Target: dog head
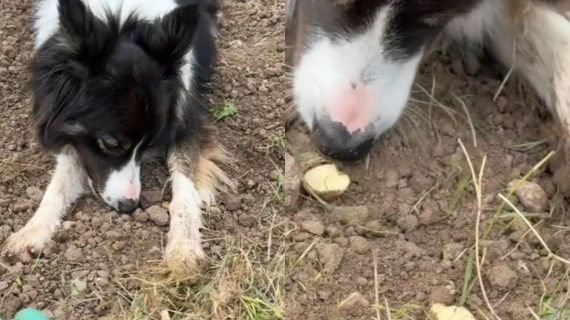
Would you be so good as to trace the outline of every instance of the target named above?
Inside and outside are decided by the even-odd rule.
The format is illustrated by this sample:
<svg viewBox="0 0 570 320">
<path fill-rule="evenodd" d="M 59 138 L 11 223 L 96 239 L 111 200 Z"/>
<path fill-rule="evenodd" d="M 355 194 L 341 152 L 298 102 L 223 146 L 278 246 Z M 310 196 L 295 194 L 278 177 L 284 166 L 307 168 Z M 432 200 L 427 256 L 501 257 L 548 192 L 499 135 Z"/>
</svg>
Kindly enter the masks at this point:
<svg viewBox="0 0 570 320">
<path fill-rule="evenodd" d="M 132 212 L 137 208 L 141 189 L 140 176 L 140 160 L 145 149 L 164 146 L 172 140 L 178 117 L 175 106 L 188 97 L 190 79 L 183 79 L 184 74 L 181 70 L 187 62 L 199 16 L 197 4 L 180 7 L 160 19 L 151 22 L 137 19 L 134 14 L 122 21 L 109 12 L 106 20 L 95 17 L 80 0 L 59 0 L 59 30 L 38 48 L 31 67 L 34 102 L 34 115 L 41 145 L 49 151 L 60 152 L 65 146 L 72 146 L 76 151 L 87 173 L 92 190 L 108 204 L 121 211 Z"/>
<path fill-rule="evenodd" d="M 286 61 L 293 78 L 293 97 L 298 112 L 313 134 L 313 139 L 324 154 L 345 161 L 361 159 L 369 153 L 376 138 L 394 125 L 405 108 L 418 67 L 428 47 L 452 19 L 473 7 L 478 0 L 316 0 L 312 1 L 286 0 Z"/>
</svg>

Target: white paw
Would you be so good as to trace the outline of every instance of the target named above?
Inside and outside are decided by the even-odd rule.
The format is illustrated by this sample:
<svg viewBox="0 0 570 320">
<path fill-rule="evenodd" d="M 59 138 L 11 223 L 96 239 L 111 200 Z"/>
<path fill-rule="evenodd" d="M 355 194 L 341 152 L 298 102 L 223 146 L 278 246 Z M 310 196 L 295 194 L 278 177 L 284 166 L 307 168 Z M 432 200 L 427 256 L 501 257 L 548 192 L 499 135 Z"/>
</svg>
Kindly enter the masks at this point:
<svg viewBox="0 0 570 320">
<path fill-rule="evenodd" d="M 170 271 L 180 275 L 188 275 L 193 273 L 199 269 L 201 264 L 206 260 L 206 255 L 199 240 L 184 238 L 174 238 L 169 241 L 165 249 L 164 258 L 166 265 Z"/>
<path fill-rule="evenodd" d="M 29 223 L 27 225 L 9 237 L 6 241 L 2 250 L 2 256 L 6 257 L 11 260 L 16 259 L 24 263 L 33 260 L 34 256 L 40 253 L 44 246 L 51 238 L 51 234 L 50 229 L 46 226 Z"/>
</svg>

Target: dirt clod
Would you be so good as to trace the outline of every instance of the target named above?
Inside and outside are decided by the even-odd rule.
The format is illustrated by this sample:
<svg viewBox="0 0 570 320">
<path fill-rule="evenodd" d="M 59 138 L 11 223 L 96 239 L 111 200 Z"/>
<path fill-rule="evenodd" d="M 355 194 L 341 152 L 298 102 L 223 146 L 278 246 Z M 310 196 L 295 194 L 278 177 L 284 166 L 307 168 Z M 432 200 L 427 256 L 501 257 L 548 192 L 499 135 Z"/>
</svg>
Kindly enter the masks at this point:
<svg viewBox="0 0 570 320">
<path fill-rule="evenodd" d="M 358 236 L 351 236 L 349 240 L 350 246 L 354 251 L 358 253 L 363 254 L 369 251 L 371 247 L 369 243 L 364 237 Z"/>
<path fill-rule="evenodd" d="M 346 224 L 354 223 L 364 225 L 368 220 L 370 216 L 370 209 L 366 206 L 352 206 L 348 207 L 335 207 L 331 213 L 332 218 L 336 221 Z"/>
<path fill-rule="evenodd" d="M 408 232 L 412 231 L 416 229 L 418 225 L 418 220 L 417 216 L 409 214 L 401 217 L 396 221 L 398 225 L 403 231 Z"/>
<path fill-rule="evenodd" d="M 150 207 L 146 210 L 146 212 L 150 220 L 158 226 L 167 226 L 169 222 L 169 215 L 165 209 L 160 206 L 155 205 Z"/>
<path fill-rule="evenodd" d="M 487 271 L 487 276 L 493 288 L 500 289 L 500 290 L 507 289 L 511 289 L 515 287 L 517 283 L 518 277 L 516 272 L 510 267 L 506 264 L 498 264 Z"/>
<path fill-rule="evenodd" d="M 162 199 L 162 191 L 160 190 L 148 190 L 150 191 L 145 191 L 141 192 L 140 200 L 140 204 L 143 209 L 147 209 L 149 207 L 153 205 L 160 204 L 160 203 Z"/>
<path fill-rule="evenodd" d="M 65 259 L 70 262 L 76 262 L 80 263 L 85 261 L 85 258 L 83 253 L 81 249 L 73 245 L 71 245 L 65 250 L 64 255 Z"/>
<path fill-rule="evenodd" d="M 436 287 L 431 293 L 429 297 L 430 302 L 435 303 L 439 303 L 445 305 L 450 305 L 454 303 L 454 296 L 450 290 L 446 287 Z"/>
<path fill-rule="evenodd" d="M 306 221 L 301 224 L 302 228 L 308 232 L 315 235 L 322 236 L 324 232 L 324 228 L 325 228 L 322 222 L 320 221 Z"/>
<path fill-rule="evenodd" d="M 323 264 L 325 270 L 327 270 L 330 274 L 337 270 L 344 256 L 344 252 L 342 248 L 337 244 L 321 244 L 316 246 L 320 263 Z"/>
<path fill-rule="evenodd" d="M 368 300 L 359 292 L 352 292 L 348 297 L 342 304 L 342 312 L 349 315 L 354 316 L 364 315 L 367 314 L 370 304 Z"/>
<path fill-rule="evenodd" d="M 536 183 L 528 181 L 523 181 L 515 191 L 516 196 L 525 208 L 530 211 L 535 212 L 543 212 L 547 210 L 548 206 L 548 197 L 546 193 L 541 186 Z M 509 183 L 509 188 L 512 188 L 518 184 L 519 184 L 520 180 L 515 180 Z"/>
<path fill-rule="evenodd" d="M 149 215 L 147 211 L 143 211 L 142 209 L 137 209 L 133 214 L 133 218 L 135 221 L 143 223 L 149 220 Z"/>
</svg>

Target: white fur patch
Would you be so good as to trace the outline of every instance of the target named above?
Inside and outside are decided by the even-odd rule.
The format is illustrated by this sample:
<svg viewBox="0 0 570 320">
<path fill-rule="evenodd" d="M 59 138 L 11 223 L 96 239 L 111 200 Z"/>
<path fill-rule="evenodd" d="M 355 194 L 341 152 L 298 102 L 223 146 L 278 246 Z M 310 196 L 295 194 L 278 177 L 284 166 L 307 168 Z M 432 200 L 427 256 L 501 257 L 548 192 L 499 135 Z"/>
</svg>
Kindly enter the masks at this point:
<svg viewBox="0 0 570 320">
<path fill-rule="evenodd" d="M 41 250 L 46 243 L 50 240 L 57 226 L 59 226 L 63 217 L 71 207 L 83 193 L 85 182 L 87 176 L 76 155 L 73 152 L 69 154 L 61 154 L 57 156 L 57 163 L 55 171 L 38 208 L 31 220 L 21 229 L 17 232 L 9 237 L 4 248 L 4 252 L 17 254 L 23 252 L 29 249 L 36 253 Z"/>
<path fill-rule="evenodd" d="M 312 128 L 314 119 L 329 116 L 334 121 L 341 122 L 350 132 L 369 125 L 379 134 L 388 129 L 398 120 L 406 106 L 417 69 L 424 53 L 423 50 L 406 61 L 396 62 L 389 60 L 386 48 L 386 29 L 390 16 L 391 6 L 387 5 L 381 8 L 370 26 L 361 33 L 344 39 L 332 40 L 318 32 L 313 32 L 314 39 L 304 53 L 294 74 L 293 92 L 297 108 L 301 116 L 308 126 Z M 361 90 L 355 94 L 350 94 L 354 89 Z M 360 109 L 354 107 L 358 105 Z"/>
</svg>

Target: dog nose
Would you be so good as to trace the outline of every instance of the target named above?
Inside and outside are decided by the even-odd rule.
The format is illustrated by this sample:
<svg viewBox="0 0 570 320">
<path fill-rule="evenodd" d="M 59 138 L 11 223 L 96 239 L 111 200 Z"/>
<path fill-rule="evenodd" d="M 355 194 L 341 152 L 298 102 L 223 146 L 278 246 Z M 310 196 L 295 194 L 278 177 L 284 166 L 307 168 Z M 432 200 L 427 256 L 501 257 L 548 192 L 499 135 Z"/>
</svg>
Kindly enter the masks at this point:
<svg viewBox="0 0 570 320">
<path fill-rule="evenodd" d="M 119 201 L 118 208 L 121 212 L 127 213 L 131 213 L 133 212 L 137 209 L 139 204 L 138 201 L 136 201 L 132 199 L 123 199 Z"/>
<path fill-rule="evenodd" d="M 317 126 L 313 132 L 314 134 L 314 141 L 321 153 L 328 157 L 344 162 L 354 162 L 362 159 L 369 154 L 374 144 L 374 136 L 353 136 L 344 130 L 322 130 Z"/>
</svg>

